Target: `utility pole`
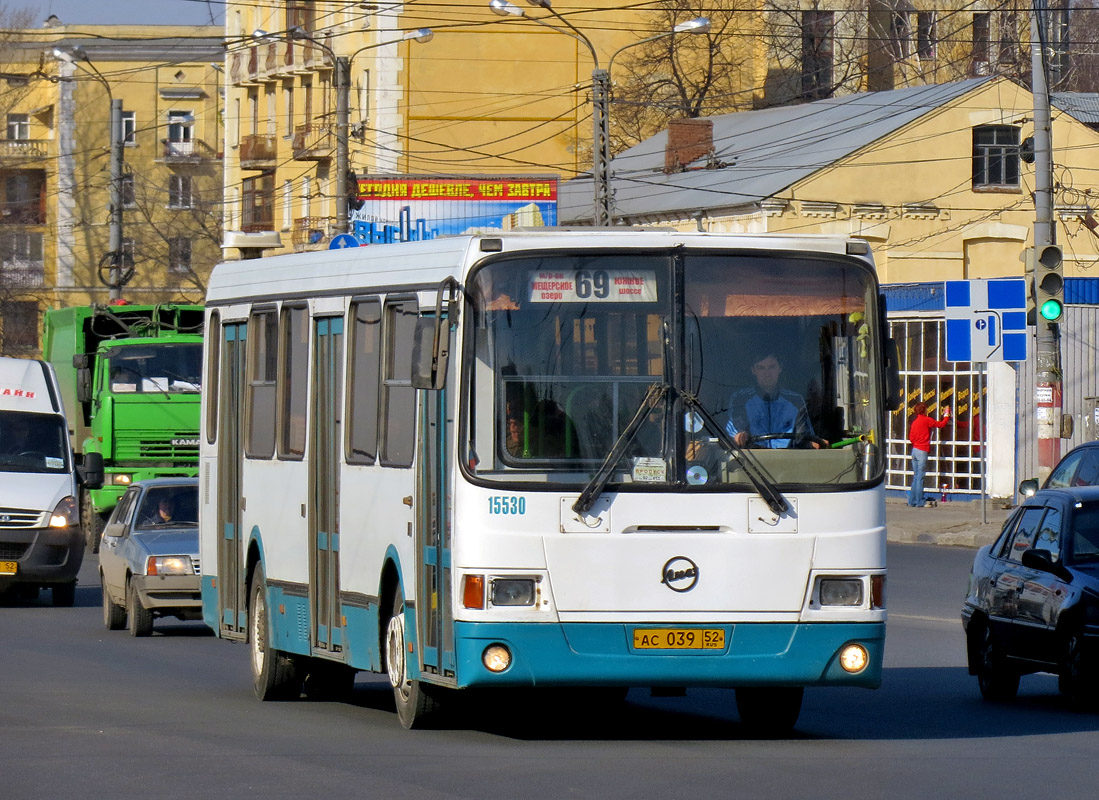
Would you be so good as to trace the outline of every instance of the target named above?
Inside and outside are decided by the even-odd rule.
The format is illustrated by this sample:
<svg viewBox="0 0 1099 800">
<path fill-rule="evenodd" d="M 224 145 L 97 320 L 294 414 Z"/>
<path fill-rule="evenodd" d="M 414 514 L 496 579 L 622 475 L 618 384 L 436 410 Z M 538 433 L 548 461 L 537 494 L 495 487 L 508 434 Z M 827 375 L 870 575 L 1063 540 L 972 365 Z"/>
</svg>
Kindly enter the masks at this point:
<svg viewBox="0 0 1099 800">
<path fill-rule="evenodd" d="M 606 227 L 611 225 L 611 196 L 609 171 L 610 157 L 609 127 L 610 81 L 610 71 L 597 66 L 592 72 L 593 100 L 593 149 L 594 215 L 592 224 L 596 227 Z"/>
<path fill-rule="evenodd" d="M 349 105 L 350 83 L 350 58 L 345 56 L 336 56 L 335 61 L 336 122 L 336 151 L 335 178 L 336 184 L 335 199 L 336 203 L 335 226 L 337 235 L 348 233 L 348 183 L 349 161 Z"/>
<path fill-rule="evenodd" d="M 110 214 L 109 239 L 109 257 L 111 261 L 109 276 L 109 300 L 121 299 L 123 255 L 122 249 L 123 235 L 123 209 L 122 184 L 124 148 L 122 118 L 122 99 L 110 99 L 110 183 L 109 192 Z"/>
<path fill-rule="evenodd" d="M 1057 260 L 1051 279 L 1055 281 L 1061 278 L 1059 250 L 1047 246 L 1055 245 L 1055 228 L 1053 222 L 1053 169 L 1050 107 L 1044 43 L 1047 39 L 1048 8 L 1045 0 L 1034 0 L 1030 18 L 1030 28 L 1034 113 L 1035 195 L 1034 251 L 1036 255 L 1044 250 Z M 1039 313 L 1036 317 L 1036 349 L 1035 391 L 1039 466 L 1038 473 L 1039 483 L 1043 482 L 1059 460 L 1062 408 L 1062 380 L 1059 321 L 1049 321 Z M 1037 284 L 1034 288 L 1036 299 L 1042 297 Z M 1034 273 L 1036 281 L 1041 271 L 1036 263 Z"/>
</svg>

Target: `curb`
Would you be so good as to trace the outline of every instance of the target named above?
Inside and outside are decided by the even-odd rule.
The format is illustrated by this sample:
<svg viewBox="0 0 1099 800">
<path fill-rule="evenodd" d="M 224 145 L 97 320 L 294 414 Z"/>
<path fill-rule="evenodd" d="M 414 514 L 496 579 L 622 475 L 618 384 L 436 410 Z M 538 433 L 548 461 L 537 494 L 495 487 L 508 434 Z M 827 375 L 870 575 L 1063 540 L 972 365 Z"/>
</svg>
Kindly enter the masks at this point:
<svg viewBox="0 0 1099 800">
<path fill-rule="evenodd" d="M 1001 526 L 988 524 L 977 529 L 969 528 L 962 530 L 950 530 L 929 532 L 925 530 L 916 531 L 893 525 L 887 525 L 887 541 L 898 543 L 931 544 L 935 545 L 979 548 L 994 542 L 1000 532 Z"/>
</svg>

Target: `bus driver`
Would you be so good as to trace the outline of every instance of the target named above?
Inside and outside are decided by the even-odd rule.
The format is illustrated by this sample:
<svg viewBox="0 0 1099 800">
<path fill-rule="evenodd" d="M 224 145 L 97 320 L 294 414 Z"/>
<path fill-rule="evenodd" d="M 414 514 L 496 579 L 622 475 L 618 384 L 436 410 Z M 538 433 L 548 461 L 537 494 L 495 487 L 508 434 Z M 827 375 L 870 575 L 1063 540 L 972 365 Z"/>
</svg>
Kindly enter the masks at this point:
<svg viewBox="0 0 1099 800">
<path fill-rule="evenodd" d="M 766 448 L 802 447 L 816 449 L 829 446 L 826 441 L 815 436 L 802 396 L 792 391 L 780 388 L 779 384 L 782 368 L 778 355 L 772 350 L 764 350 L 753 359 L 751 369 L 756 384 L 733 393 L 729 401 L 729 419 L 726 425 L 726 431 L 738 446 L 745 447 L 749 445 Z M 779 434 L 791 434 L 784 437 Z"/>
</svg>

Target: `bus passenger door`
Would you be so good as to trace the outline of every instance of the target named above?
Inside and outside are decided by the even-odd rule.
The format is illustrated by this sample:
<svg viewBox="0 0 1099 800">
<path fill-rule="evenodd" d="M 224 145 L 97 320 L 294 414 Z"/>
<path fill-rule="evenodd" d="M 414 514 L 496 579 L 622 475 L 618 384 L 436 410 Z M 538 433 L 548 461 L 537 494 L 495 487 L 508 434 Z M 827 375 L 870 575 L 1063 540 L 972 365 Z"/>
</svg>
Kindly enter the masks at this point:
<svg viewBox="0 0 1099 800">
<path fill-rule="evenodd" d="M 342 630 L 339 601 L 339 474 L 341 458 L 341 421 L 339 404 L 343 367 L 343 318 L 320 318 L 315 321 L 314 353 L 312 382 L 313 386 L 309 478 L 310 482 L 309 527 L 311 562 L 311 591 L 312 647 L 323 651 L 337 652 L 343 649 Z"/>
<path fill-rule="evenodd" d="M 241 511 L 241 478 L 244 444 L 242 439 L 244 428 L 244 393 L 246 361 L 246 323 L 226 324 L 222 327 L 223 334 L 219 399 L 221 423 L 218 439 L 218 491 L 217 512 L 218 528 L 223 533 L 219 539 L 217 573 L 219 605 L 220 635 L 228 639 L 244 639 L 247 626 L 247 603 L 245 577 L 242 572 Z"/>
<path fill-rule="evenodd" d="M 450 469 L 449 450 L 448 389 L 438 390 L 420 390 L 419 395 L 417 450 L 417 496 L 416 513 L 417 539 L 421 555 L 422 577 L 417 605 L 420 620 L 423 664 L 426 671 L 442 677 L 454 678 L 455 664 L 453 633 L 453 612 L 451 608 L 451 531 L 448 494 Z"/>
</svg>

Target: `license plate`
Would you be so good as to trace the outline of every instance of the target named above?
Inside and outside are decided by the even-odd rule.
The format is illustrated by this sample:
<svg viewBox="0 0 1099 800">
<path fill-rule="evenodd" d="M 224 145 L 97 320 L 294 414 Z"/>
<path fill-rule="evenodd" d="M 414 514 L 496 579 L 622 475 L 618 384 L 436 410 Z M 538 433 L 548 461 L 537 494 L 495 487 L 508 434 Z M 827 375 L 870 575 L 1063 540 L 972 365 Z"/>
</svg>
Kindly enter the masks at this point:
<svg viewBox="0 0 1099 800">
<path fill-rule="evenodd" d="M 16 561 L 0 561 L 0 575 L 12 575 L 16 574 L 18 565 Z"/>
<path fill-rule="evenodd" d="M 675 650 L 686 649 L 725 649 L 725 629 L 633 629 L 633 649 Z"/>
</svg>

